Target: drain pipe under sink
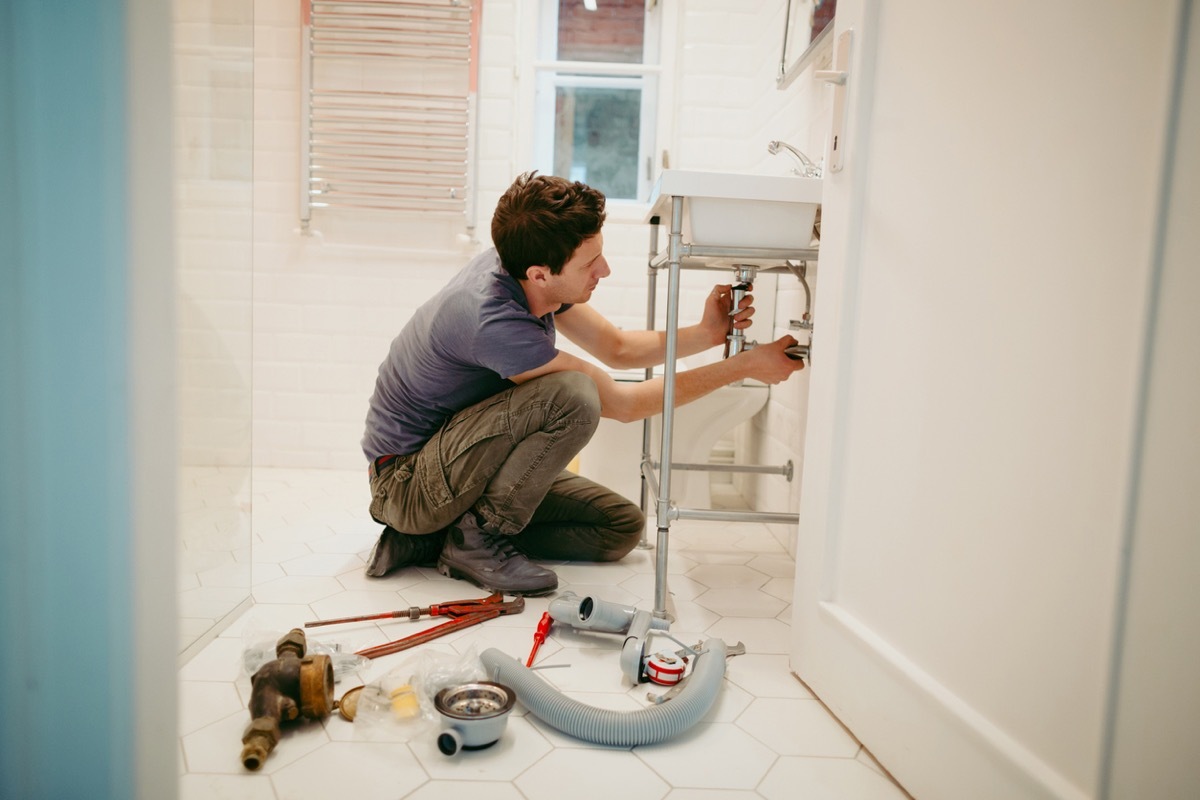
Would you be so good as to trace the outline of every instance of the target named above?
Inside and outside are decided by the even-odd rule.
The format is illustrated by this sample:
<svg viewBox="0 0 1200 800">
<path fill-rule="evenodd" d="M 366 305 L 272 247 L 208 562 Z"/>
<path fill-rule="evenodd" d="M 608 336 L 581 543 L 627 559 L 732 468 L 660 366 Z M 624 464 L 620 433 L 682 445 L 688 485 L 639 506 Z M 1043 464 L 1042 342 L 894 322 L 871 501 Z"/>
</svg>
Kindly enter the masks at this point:
<svg viewBox="0 0 1200 800">
<path fill-rule="evenodd" d="M 670 739 L 695 725 L 710 709 L 721 687 L 725 672 L 727 646 L 723 640 L 713 638 L 706 641 L 678 694 L 668 702 L 631 712 L 621 712 L 589 706 L 564 695 L 512 657 L 495 648 L 484 650 L 480 656 L 489 678 L 513 689 L 521 703 L 533 714 L 556 729 L 581 740 L 603 745 L 625 747 L 652 744 Z"/>
</svg>

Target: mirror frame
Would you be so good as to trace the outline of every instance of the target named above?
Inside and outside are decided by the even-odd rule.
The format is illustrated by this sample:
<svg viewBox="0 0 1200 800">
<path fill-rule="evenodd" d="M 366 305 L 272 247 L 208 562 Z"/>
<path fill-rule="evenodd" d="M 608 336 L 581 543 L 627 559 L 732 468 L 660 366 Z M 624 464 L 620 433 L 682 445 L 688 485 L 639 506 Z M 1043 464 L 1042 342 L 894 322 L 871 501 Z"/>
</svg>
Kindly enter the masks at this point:
<svg viewBox="0 0 1200 800">
<path fill-rule="evenodd" d="M 793 21 L 797 7 L 802 3 L 807 4 L 808 0 L 787 0 L 784 24 L 782 49 L 776 81 L 776 89 L 785 89 L 807 67 L 811 64 L 827 42 L 832 38 L 835 17 L 830 20 L 816 38 L 808 42 L 798 57 L 793 54 L 799 42 L 793 43 Z M 793 59 L 789 64 L 789 58 Z"/>
</svg>

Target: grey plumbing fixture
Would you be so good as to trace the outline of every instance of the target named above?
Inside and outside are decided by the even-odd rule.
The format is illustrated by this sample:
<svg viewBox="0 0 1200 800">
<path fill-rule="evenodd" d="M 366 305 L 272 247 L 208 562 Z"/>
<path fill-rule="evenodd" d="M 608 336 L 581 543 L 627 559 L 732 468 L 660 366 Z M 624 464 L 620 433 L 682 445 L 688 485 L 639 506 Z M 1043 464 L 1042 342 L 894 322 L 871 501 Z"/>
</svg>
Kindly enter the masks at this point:
<svg viewBox="0 0 1200 800">
<path fill-rule="evenodd" d="M 808 363 L 810 356 L 811 346 L 804 344 L 798 344 L 787 347 L 784 350 L 785 355 L 794 360 L 800 360 Z"/>
<path fill-rule="evenodd" d="M 807 262 L 801 262 L 798 266 L 789 261 L 786 264 L 788 268 L 800 282 L 804 290 L 805 296 L 805 310 L 801 321 L 792 321 L 794 325 L 793 329 L 797 329 L 812 330 L 811 311 L 812 296 L 810 288 L 806 278 L 807 274 Z"/>
<path fill-rule="evenodd" d="M 818 246 L 784 248 L 699 244 L 683 240 L 684 196 L 672 193 L 666 251 L 657 250 L 661 218 L 657 213 L 649 216 L 651 249 L 648 263 L 647 330 L 655 330 L 656 320 L 657 271 L 664 268 L 667 274 L 666 335 L 663 383 L 663 408 L 658 462 L 651 457 L 650 419 L 643 421 L 643 435 L 641 507 L 648 520 L 652 515 L 656 521 L 654 617 L 664 619 L 668 616 L 666 582 L 670 525 L 673 520 L 685 519 L 797 524 L 799 514 L 725 509 L 680 508 L 672 499 L 671 479 L 674 469 L 695 469 L 695 465 L 676 463 L 672 457 L 673 449 L 676 364 L 678 341 L 680 274 L 682 269 L 721 269 L 731 263 L 755 263 L 759 273 L 794 272 L 789 262 L 805 263 L 818 260 Z M 782 467 L 739 465 L 736 471 L 786 475 L 791 481 L 792 467 L 790 462 Z M 649 550 L 648 529 L 643 534 L 641 547 Z M 654 373 L 647 369 L 647 380 Z"/>
<path fill-rule="evenodd" d="M 724 354 L 726 358 L 733 356 L 752 346 L 746 342 L 743 330 L 733 327 L 732 318 L 739 310 L 740 303 L 753 283 L 758 269 L 756 265 L 742 264 L 735 264 L 734 269 L 734 282 L 731 292 L 731 309 L 730 313 L 731 321 Z"/>
<path fill-rule="evenodd" d="M 496 743 L 506 727 L 507 717 L 515 703 L 516 695 L 512 689 L 496 682 L 482 681 L 442 688 L 436 695 L 434 701 L 435 707 L 443 720 L 444 728 L 437 738 L 438 749 L 445 755 L 452 756 L 461 750 L 474 750 L 486 748 Z"/>
<path fill-rule="evenodd" d="M 488 648 L 480 656 L 488 675 L 514 689 L 523 705 L 533 714 L 556 729 L 585 741 L 609 746 L 628 747 L 657 743 L 669 739 L 690 728 L 702 719 L 711 707 L 722 685 L 727 651 L 725 642 L 716 638 L 707 640 L 696 656 L 691 673 L 679 687 L 679 693 L 669 702 L 630 712 L 621 712 L 589 706 L 562 694 L 516 660 L 495 648 Z"/>
<path fill-rule="evenodd" d="M 616 604 L 591 597 L 580 597 L 573 592 L 567 591 L 550 602 L 548 612 L 555 621 L 569 625 L 578 629 L 625 635 L 620 658 L 620 664 L 623 674 L 635 685 L 642 681 L 645 672 L 646 648 L 651 630 L 665 632 L 670 624 L 665 618 L 655 617 L 648 612 L 629 605 Z"/>
<path fill-rule="evenodd" d="M 796 175 L 809 178 L 822 178 L 822 169 L 797 148 L 785 142 L 778 140 L 773 140 L 768 143 L 768 152 L 773 155 L 777 154 L 782 150 L 790 153 L 801 166 L 792 168 Z"/>
<path fill-rule="evenodd" d="M 798 266 L 789 261 L 785 263 L 789 269 L 802 284 L 805 294 L 805 310 L 801 320 L 791 320 L 789 326 L 790 330 L 805 330 L 809 331 L 810 342 L 806 344 L 800 343 L 785 349 L 785 353 L 792 358 L 802 360 L 809 364 L 811 356 L 811 333 L 813 329 L 811 314 L 811 305 L 812 297 L 810 288 L 806 279 L 807 271 L 807 262 L 801 262 Z"/>
<path fill-rule="evenodd" d="M 635 620 L 641 612 L 635 606 L 608 602 L 590 596 L 580 597 L 568 589 L 549 603 L 548 612 L 553 619 L 579 629 L 610 633 L 626 633 L 633 627 Z M 655 619 L 648 623 L 649 627 L 658 630 L 666 630 L 669 624 L 666 620 Z"/>
</svg>

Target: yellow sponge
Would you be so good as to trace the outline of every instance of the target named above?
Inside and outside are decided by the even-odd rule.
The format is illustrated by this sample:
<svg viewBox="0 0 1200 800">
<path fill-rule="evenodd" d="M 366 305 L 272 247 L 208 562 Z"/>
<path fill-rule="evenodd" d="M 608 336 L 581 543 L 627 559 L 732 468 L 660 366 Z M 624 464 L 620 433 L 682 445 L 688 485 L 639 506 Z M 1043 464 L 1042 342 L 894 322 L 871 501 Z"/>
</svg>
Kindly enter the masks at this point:
<svg viewBox="0 0 1200 800">
<path fill-rule="evenodd" d="M 392 690 L 390 694 L 392 711 L 398 719 L 406 719 L 418 716 L 420 712 L 420 706 L 416 692 L 410 684 L 404 684 Z"/>
</svg>

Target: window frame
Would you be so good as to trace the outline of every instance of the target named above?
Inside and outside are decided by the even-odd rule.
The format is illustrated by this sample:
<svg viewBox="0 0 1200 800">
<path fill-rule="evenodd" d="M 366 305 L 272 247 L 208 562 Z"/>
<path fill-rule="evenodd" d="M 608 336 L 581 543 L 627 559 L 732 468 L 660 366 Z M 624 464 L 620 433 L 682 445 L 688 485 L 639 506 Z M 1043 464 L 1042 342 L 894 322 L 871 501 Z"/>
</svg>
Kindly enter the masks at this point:
<svg viewBox="0 0 1200 800">
<path fill-rule="evenodd" d="M 664 57 L 674 49 L 668 47 L 665 33 L 674 19 L 665 8 L 675 4 L 654 0 L 646 3 L 642 63 L 586 61 L 561 61 L 557 59 L 559 0 L 541 0 L 537 6 L 533 53 L 550 53 L 552 58 L 535 57 L 529 64 L 531 78 L 528 103 L 532 128 L 529 163 L 543 173 L 553 173 L 557 90 L 562 87 L 576 87 L 625 89 L 638 88 L 641 93 L 637 164 L 636 198 L 609 198 L 610 206 L 644 206 L 665 155 L 664 109 L 669 95 L 669 70 L 664 69 Z"/>
</svg>

